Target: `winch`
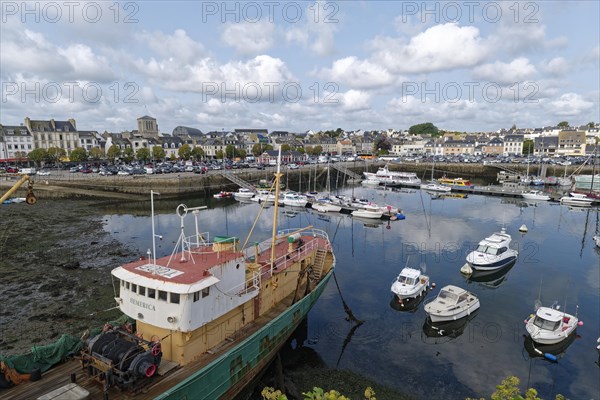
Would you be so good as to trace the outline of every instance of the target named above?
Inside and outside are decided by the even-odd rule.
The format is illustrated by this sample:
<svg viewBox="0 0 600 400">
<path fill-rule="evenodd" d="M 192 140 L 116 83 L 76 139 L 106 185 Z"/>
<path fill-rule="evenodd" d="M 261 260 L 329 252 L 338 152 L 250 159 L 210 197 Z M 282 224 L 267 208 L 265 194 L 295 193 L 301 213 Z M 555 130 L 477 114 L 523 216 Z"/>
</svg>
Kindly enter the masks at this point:
<svg viewBox="0 0 600 400">
<path fill-rule="evenodd" d="M 87 345 L 81 356 L 82 367 L 92 376 L 104 384 L 104 389 L 115 386 L 125 390 L 134 390 L 148 382 L 156 373 L 160 364 L 162 354 L 160 342 L 154 342 L 145 340 L 120 328 L 114 328 L 109 326 L 100 334 L 88 340 Z"/>
</svg>

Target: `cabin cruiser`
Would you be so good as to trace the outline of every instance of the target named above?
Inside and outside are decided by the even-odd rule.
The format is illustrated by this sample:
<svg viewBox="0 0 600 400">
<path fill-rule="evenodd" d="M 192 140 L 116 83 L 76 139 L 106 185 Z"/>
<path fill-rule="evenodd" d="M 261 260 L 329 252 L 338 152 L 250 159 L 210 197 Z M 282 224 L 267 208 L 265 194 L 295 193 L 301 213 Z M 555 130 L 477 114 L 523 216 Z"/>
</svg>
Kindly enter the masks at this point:
<svg viewBox="0 0 600 400">
<path fill-rule="evenodd" d="M 420 270 L 406 267 L 401 270 L 401 271 L 397 278 L 392 282 L 391 290 L 397 297 L 397 298 L 401 303 L 405 300 L 414 298 L 420 295 L 426 291 L 429 285 L 429 276 L 422 274 Z"/>
<path fill-rule="evenodd" d="M 546 195 L 542 191 L 538 190 L 529 190 L 531 191 L 524 192 L 522 193 L 522 197 L 527 200 L 540 201 L 546 201 L 550 200 L 550 196 Z"/>
<path fill-rule="evenodd" d="M 438 178 L 438 182 L 443 185 L 450 186 L 465 188 L 472 188 L 474 187 L 469 180 L 461 178 L 451 178 L 443 177 L 439 179 Z"/>
<path fill-rule="evenodd" d="M 584 207 L 589 206 L 593 203 L 593 199 L 588 197 L 584 194 L 571 192 L 569 196 L 564 196 L 560 198 L 560 203 L 566 205 L 573 206 L 577 206 Z"/>
<path fill-rule="evenodd" d="M 478 299 L 474 294 L 454 285 L 448 285 L 441 289 L 437 297 L 426 304 L 424 308 L 432 322 L 451 321 L 459 319 L 470 315 L 480 307 L 480 303 Z"/>
<path fill-rule="evenodd" d="M 419 188 L 427 191 L 440 192 L 449 192 L 451 191 L 451 187 L 446 185 L 440 184 L 433 181 L 426 183 L 422 183 Z"/>
<path fill-rule="evenodd" d="M 240 188 L 238 191 L 233 193 L 234 198 L 239 199 L 251 199 L 255 194 L 255 192 L 249 189 L 245 188 Z"/>
<path fill-rule="evenodd" d="M 536 311 L 535 315 L 532 314 L 525 322 L 527 331 L 535 343 L 542 344 L 553 344 L 558 343 L 566 339 L 577 327 L 580 323 L 577 317 L 566 313 L 563 311 L 559 311 L 559 306 L 554 307 L 539 307 Z"/>
<path fill-rule="evenodd" d="M 362 208 L 352 211 L 351 214 L 352 216 L 366 218 L 379 219 L 383 216 L 383 212 L 378 205 L 371 205 L 367 204 L 362 206 Z"/>
<path fill-rule="evenodd" d="M 493 233 L 492 235 L 480 241 L 476 249 L 472 252 L 468 254 L 466 259 L 468 266 L 475 270 L 493 270 L 501 268 L 516 260 L 518 255 L 518 251 L 510 248 L 511 236 L 503 229 L 499 232 Z"/>
<path fill-rule="evenodd" d="M 283 199 L 283 203 L 285 206 L 300 207 L 304 207 L 307 205 L 308 201 L 307 197 L 294 192 L 286 192 L 284 195 Z"/>
</svg>

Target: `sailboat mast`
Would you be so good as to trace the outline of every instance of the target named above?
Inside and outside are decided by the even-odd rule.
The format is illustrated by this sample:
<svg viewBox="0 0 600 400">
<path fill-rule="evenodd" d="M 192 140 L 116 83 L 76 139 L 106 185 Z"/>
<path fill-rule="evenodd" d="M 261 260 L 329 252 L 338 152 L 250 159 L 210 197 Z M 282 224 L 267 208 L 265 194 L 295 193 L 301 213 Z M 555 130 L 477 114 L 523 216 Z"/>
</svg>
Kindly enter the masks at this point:
<svg viewBox="0 0 600 400">
<path fill-rule="evenodd" d="M 275 255 L 275 250 L 277 227 L 278 208 L 280 189 L 280 178 L 282 174 L 280 173 L 281 165 L 281 148 L 280 146 L 277 161 L 277 169 L 275 175 L 275 196 L 274 209 L 273 222 L 271 244 L 271 274 L 274 267 Z"/>
</svg>

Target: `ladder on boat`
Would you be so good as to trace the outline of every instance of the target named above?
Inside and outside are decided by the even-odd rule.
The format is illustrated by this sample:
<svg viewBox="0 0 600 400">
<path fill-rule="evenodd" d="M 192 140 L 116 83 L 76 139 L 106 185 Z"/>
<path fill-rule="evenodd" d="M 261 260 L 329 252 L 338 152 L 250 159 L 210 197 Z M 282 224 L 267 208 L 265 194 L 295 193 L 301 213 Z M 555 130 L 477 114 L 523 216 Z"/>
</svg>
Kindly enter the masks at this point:
<svg viewBox="0 0 600 400">
<path fill-rule="evenodd" d="M 319 248 L 316 252 L 315 255 L 313 266 L 313 275 L 316 282 L 320 281 L 321 277 L 322 277 L 323 269 L 325 264 L 325 260 L 327 255 L 327 251 Z"/>
<path fill-rule="evenodd" d="M 353 179 L 360 180 L 362 180 L 362 176 L 357 174 L 346 167 L 338 164 L 331 164 L 332 167 L 337 170 L 349 176 Z"/>
<path fill-rule="evenodd" d="M 242 179 L 238 177 L 238 176 L 231 172 L 219 171 L 219 175 L 220 175 L 225 178 L 243 188 L 248 189 L 253 191 L 257 189 L 253 186 L 253 185 Z"/>
</svg>

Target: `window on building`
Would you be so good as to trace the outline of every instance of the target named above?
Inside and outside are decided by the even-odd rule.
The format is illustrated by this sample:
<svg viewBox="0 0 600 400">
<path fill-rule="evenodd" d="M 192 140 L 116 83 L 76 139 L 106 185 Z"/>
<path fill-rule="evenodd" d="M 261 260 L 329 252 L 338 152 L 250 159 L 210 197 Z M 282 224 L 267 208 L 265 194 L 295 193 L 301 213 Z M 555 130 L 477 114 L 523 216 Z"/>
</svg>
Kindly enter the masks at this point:
<svg viewBox="0 0 600 400">
<path fill-rule="evenodd" d="M 158 299 L 166 302 L 167 300 L 167 293 L 168 292 L 159 290 L 158 293 Z"/>
</svg>

